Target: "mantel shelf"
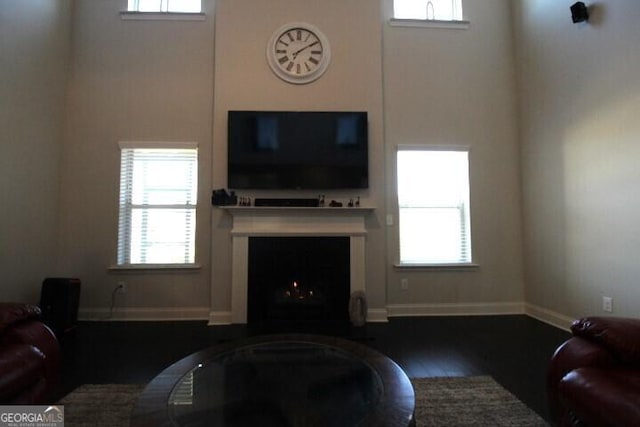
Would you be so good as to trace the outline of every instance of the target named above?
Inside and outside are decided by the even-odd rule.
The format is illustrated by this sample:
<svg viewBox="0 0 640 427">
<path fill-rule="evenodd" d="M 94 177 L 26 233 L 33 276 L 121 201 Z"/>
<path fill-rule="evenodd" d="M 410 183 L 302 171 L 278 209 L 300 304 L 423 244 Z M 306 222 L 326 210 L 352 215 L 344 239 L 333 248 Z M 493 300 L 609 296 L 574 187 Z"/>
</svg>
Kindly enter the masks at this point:
<svg viewBox="0 0 640 427">
<path fill-rule="evenodd" d="M 275 213 L 280 212 L 283 214 L 300 213 L 325 214 L 339 214 L 354 213 L 362 215 L 367 214 L 376 210 L 372 207 L 283 207 L 261 206 L 240 206 L 234 205 L 232 206 L 216 206 L 219 208 L 229 212 L 233 215 L 238 214 L 265 213 Z"/>
</svg>

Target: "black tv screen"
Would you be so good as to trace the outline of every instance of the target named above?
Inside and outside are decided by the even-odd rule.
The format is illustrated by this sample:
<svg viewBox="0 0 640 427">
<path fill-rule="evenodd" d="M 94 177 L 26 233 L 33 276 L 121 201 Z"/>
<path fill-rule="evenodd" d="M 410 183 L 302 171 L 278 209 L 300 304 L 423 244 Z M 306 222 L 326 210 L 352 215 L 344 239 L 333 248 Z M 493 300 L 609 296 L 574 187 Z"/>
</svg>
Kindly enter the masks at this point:
<svg viewBox="0 0 640 427">
<path fill-rule="evenodd" d="M 368 121 L 366 112 L 294 112 L 272 111 L 228 111 L 228 188 L 233 189 L 356 189 L 368 187 Z"/>
</svg>

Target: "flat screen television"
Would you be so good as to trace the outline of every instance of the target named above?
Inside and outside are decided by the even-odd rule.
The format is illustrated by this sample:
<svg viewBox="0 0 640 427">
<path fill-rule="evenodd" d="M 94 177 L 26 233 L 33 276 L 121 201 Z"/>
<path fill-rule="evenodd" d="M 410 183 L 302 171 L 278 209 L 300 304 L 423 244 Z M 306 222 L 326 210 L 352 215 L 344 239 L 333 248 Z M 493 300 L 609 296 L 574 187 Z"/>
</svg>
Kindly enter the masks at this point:
<svg viewBox="0 0 640 427">
<path fill-rule="evenodd" d="M 359 189 L 368 187 L 368 120 L 366 112 L 297 112 L 275 111 L 228 111 L 228 188 L 236 189 Z"/>
</svg>

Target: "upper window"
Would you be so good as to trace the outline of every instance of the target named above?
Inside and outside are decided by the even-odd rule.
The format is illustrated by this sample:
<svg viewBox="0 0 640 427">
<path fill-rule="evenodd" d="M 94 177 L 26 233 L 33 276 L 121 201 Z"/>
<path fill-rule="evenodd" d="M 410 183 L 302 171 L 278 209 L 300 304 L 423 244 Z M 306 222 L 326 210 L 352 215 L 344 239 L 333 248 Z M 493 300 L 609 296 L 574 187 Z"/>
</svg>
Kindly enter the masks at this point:
<svg viewBox="0 0 640 427">
<path fill-rule="evenodd" d="M 451 21 L 458 21 L 462 20 L 462 0 L 394 0 L 394 18 L 399 19 L 434 20 Z"/>
<path fill-rule="evenodd" d="M 201 0 L 128 0 L 128 5 L 127 10 L 130 12 L 159 12 L 182 13 L 201 13 Z"/>
<path fill-rule="evenodd" d="M 397 156 L 397 179 L 399 212 L 400 264 L 470 264 L 471 260 L 468 150 L 452 150 L 404 148 L 400 147 Z"/>
<path fill-rule="evenodd" d="M 121 143 L 121 170 L 117 259 L 117 265 L 160 264 L 193 264 L 195 260 L 195 241 L 197 194 L 197 146 L 193 143 L 176 143 L 158 144 L 136 143 Z"/>
</svg>

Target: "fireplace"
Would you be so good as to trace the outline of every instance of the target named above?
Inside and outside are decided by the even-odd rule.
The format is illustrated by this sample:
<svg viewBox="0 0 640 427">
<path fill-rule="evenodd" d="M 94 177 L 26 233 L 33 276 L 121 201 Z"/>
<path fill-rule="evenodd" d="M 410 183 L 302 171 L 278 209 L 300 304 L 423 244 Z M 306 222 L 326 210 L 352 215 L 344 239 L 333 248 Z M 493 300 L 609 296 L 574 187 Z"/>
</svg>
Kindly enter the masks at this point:
<svg viewBox="0 0 640 427">
<path fill-rule="evenodd" d="M 233 222 L 231 231 L 232 241 L 232 272 L 231 295 L 231 312 L 211 311 L 209 324 L 244 324 L 248 322 L 249 264 L 250 240 L 264 238 L 341 238 L 348 242 L 349 277 L 348 284 L 348 296 L 357 291 L 365 291 L 365 260 L 366 218 L 374 209 L 365 207 L 341 208 L 323 207 L 265 207 L 223 206 L 222 208 L 232 216 Z M 304 289 L 308 289 L 307 283 L 297 283 Z M 294 286 L 290 283 L 283 286 Z"/>
<path fill-rule="evenodd" d="M 263 324 L 276 324 L 291 325 L 297 323 L 336 323 L 348 321 L 348 308 L 350 293 L 350 243 L 348 237 L 315 237 L 306 236 L 302 237 L 253 237 L 249 238 L 248 259 L 248 277 L 247 320 L 250 325 Z"/>
</svg>

